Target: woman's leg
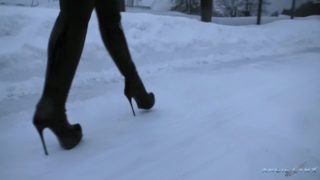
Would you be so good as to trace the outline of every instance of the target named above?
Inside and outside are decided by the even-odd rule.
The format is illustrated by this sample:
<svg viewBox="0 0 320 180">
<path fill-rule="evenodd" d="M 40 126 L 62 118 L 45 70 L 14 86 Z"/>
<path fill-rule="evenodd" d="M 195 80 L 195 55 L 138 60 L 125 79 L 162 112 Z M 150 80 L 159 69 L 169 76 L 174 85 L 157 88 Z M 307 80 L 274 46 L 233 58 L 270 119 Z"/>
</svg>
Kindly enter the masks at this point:
<svg viewBox="0 0 320 180">
<path fill-rule="evenodd" d="M 49 128 L 54 132 L 63 148 L 70 149 L 76 146 L 80 142 L 82 135 L 80 124 L 70 125 L 65 114 L 65 105 L 70 87 L 81 55 L 87 30 L 87 26 L 94 6 L 94 0 L 60 0 L 60 13 L 56 21 L 49 40 L 48 51 L 48 60 L 44 88 L 42 96 L 37 106 L 33 121 L 34 124 L 40 135 L 46 155 L 47 152 L 42 133 L 44 128 Z"/>
<path fill-rule="evenodd" d="M 121 73 L 125 78 L 125 94 L 129 100 L 132 108 L 131 97 L 135 99 L 139 108 L 145 109 L 149 109 L 153 106 L 155 101 L 153 93 L 147 93 L 141 80 L 139 76 L 135 66 L 132 60 L 126 40 L 121 24 L 121 16 L 120 14 L 118 0 L 96 0 L 96 8 L 100 30 L 101 35 L 102 39 L 112 58 Z"/>
<path fill-rule="evenodd" d="M 78 65 L 83 48 L 87 30 L 87 26 L 94 6 L 94 0 L 60 0 L 60 13 L 55 24 L 49 40 L 48 51 L 48 60 L 45 84 L 44 88 L 43 97 L 51 99 L 54 103 L 56 105 L 64 108 L 70 87 Z"/>
<path fill-rule="evenodd" d="M 134 64 L 132 61 L 126 40 L 121 24 L 121 17 L 120 13 L 118 0 L 96 0 L 96 10 L 98 18 L 99 26 L 102 39 L 111 56 L 118 68 L 122 75 L 126 78 L 136 73 L 136 69 Z"/>
</svg>

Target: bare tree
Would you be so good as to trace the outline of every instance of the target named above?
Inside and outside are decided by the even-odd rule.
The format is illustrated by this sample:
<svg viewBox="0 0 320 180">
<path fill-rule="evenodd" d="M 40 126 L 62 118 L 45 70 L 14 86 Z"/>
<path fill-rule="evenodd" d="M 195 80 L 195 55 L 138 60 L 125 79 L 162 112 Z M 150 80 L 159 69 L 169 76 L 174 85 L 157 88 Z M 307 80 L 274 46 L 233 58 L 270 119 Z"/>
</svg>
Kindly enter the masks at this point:
<svg viewBox="0 0 320 180">
<path fill-rule="evenodd" d="M 243 0 L 217 0 L 215 1 L 217 8 L 218 6 L 220 10 L 221 8 L 224 16 L 229 16 L 234 17 L 238 15 L 238 11 L 244 6 L 245 1 Z"/>
<path fill-rule="evenodd" d="M 212 14 L 213 4 L 213 0 L 201 0 L 201 21 L 206 22 L 211 22 L 212 20 Z"/>
<path fill-rule="evenodd" d="M 262 12 L 263 0 L 259 0 L 258 11 L 257 20 L 257 24 L 260 25 L 261 23 L 261 16 Z"/>
<path fill-rule="evenodd" d="M 296 0 L 292 0 L 291 14 L 291 19 L 295 18 L 294 17 L 295 12 L 295 8 Z"/>
<path fill-rule="evenodd" d="M 233 17 L 238 16 L 248 16 L 258 14 L 258 10 L 259 0 L 215 0 L 215 4 L 216 8 L 220 9 L 220 12 L 222 12 L 222 16 L 229 16 Z M 262 12 L 265 13 L 267 12 L 265 4 L 266 5 L 271 4 L 269 0 L 263 0 L 262 3 L 263 3 Z"/>
<path fill-rule="evenodd" d="M 200 11 L 200 0 L 173 0 L 174 4 L 175 2 L 175 7 L 174 5 L 173 10 L 177 10 L 178 11 L 187 13 L 192 14 L 198 14 Z"/>
</svg>

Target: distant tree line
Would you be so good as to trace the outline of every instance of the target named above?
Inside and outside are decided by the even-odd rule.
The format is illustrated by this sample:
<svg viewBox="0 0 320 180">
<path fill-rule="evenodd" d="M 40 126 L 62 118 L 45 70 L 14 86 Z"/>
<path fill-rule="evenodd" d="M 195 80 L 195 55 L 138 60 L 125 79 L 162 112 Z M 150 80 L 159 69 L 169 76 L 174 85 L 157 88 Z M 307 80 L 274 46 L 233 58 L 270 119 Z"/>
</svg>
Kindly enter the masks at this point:
<svg viewBox="0 0 320 180">
<path fill-rule="evenodd" d="M 222 16 L 220 17 L 226 16 L 230 17 L 243 16 L 248 16 L 257 15 L 259 1 L 257 0 L 211 0 L 213 5 L 213 15 L 216 16 Z M 201 10 L 201 0 L 173 0 L 175 3 L 175 7 L 174 5 L 173 10 L 191 14 L 200 14 Z M 271 4 L 270 0 L 263 0 L 263 7 L 262 11 L 263 13 L 267 13 L 266 6 L 267 5 Z"/>
<path fill-rule="evenodd" d="M 258 10 L 259 0 L 213 0 L 213 13 L 212 11 L 213 16 L 222 17 L 228 17 L 249 16 L 255 16 L 258 14 Z M 303 16 L 316 15 L 320 15 L 320 0 L 311 0 L 304 3 L 297 8 L 293 7 L 289 9 L 285 9 L 281 12 L 276 11 L 271 13 L 272 16 L 277 16 L 281 13 L 287 15 Z M 172 10 L 178 11 L 190 14 L 195 14 L 199 15 L 201 12 L 201 0 L 172 0 L 175 4 Z M 270 0 L 262 0 L 262 14 L 268 14 L 266 6 L 271 4 Z M 294 2 L 297 0 L 287 0 Z M 295 9 L 293 12 L 292 8 Z"/>
<path fill-rule="evenodd" d="M 313 15 L 320 15 L 320 1 L 311 1 L 307 2 L 302 4 L 302 5 L 295 9 L 294 10 L 290 9 L 285 9 L 282 11 L 282 15 L 283 14 L 291 16 L 295 16 L 302 17 Z"/>
</svg>

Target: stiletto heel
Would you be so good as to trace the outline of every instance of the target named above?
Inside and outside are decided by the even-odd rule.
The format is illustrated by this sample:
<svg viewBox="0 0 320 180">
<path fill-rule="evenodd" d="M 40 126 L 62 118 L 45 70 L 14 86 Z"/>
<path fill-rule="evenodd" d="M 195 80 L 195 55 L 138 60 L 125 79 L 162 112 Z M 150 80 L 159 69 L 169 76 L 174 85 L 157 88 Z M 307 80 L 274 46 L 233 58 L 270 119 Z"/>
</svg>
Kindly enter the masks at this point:
<svg viewBox="0 0 320 180">
<path fill-rule="evenodd" d="M 129 102 L 134 116 L 136 116 L 135 113 L 132 103 L 132 97 L 127 97 Z"/>
<path fill-rule="evenodd" d="M 38 132 L 41 139 L 42 144 L 44 149 L 45 155 L 48 155 L 48 153 L 44 139 L 43 134 L 44 127 L 37 125 L 35 125 L 36 128 Z"/>
</svg>

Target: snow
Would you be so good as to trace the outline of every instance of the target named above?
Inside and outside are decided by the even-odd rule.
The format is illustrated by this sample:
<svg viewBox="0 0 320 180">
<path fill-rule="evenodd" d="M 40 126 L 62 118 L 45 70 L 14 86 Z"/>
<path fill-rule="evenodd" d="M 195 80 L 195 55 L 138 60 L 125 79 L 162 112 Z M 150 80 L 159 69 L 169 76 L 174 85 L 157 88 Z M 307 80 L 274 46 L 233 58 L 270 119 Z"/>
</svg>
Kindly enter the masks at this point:
<svg viewBox="0 0 320 180">
<path fill-rule="evenodd" d="M 123 24 L 133 57 L 148 90 L 156 94 L 156 106 L 150 111 L 141 111 L 136 108 L 137 116 L 133 118 L 129 104 L 123 94 L 123 79 L 113 64 L 101 41 L 95 14 L 91 18 L 85 47 L 68 102 L 68 116 L 71 123 L 79 122 L 83 126 L 84 139 L 78 147 L 70 151 L 61 150 L 54 136 L 48 129 L 44 132 L 50 156 L 45 156 L 37 133 L 31 122 L 35 105 L 41 93 L 46 62 L 46 49 L 50 32 L 59 10 L 54 9 L 0 6 L 0 141 L 1 145 L 0 164 L 0 179 L 65 179 L 158 180 L 257 179 L 261 180 L 280 179 L 299 180 L 303 179 L 316 180 L 320 179 L 320 141 L 319 137 L 320 77 L 320 16 L 315 16 L 293 20 L 282 20 L 260 26 L 229 26 L 212 23 L 202 23 L 195 19 L 173 16 L 166 16 L 144 13 L 123 13 Z M 308 168 L 318 167 L 317 172 L 309 173 L 300 172 L 285 178 L 285 173 L 262 173 L 263 168 Z"/>
</svg>

